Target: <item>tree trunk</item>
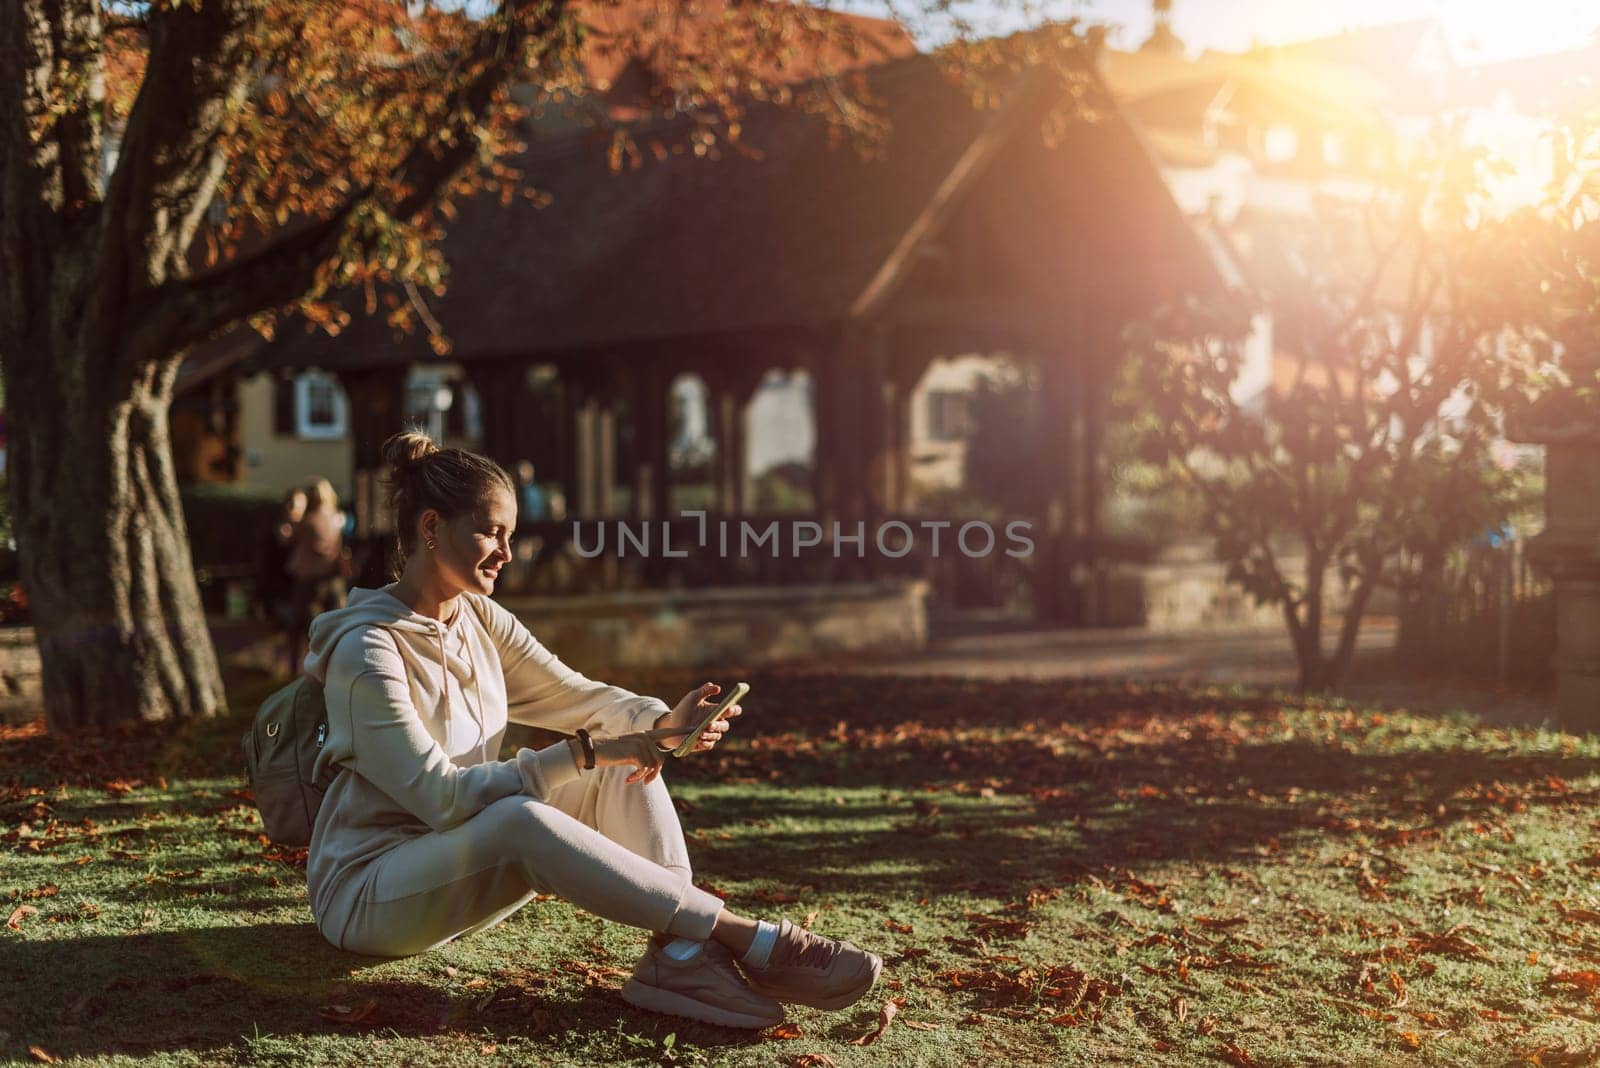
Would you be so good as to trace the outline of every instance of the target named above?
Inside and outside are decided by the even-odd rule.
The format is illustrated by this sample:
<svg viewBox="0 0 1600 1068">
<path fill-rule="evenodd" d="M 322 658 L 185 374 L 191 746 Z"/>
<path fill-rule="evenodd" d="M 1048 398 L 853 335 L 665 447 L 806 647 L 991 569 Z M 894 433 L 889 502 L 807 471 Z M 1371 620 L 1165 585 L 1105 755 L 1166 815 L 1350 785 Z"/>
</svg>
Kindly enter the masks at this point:
<svg viewBox="0 0 1600 1068">
<path fill-rule="evenodd" d="M 1305 576 L 1305 594 L 1299 606 L 1286 602 L 1285 611 L 1295 650 L 1298 668 L 1298 688 L 1301 693 L 1318 692 L 1332 687 L 1329 664 L 1322 651 L 1323 609 L 1323 596 L 1326 571 L 1326 554 L 1316 549 L 1308 549 Z M 1300 607 L 1305 611 L 1302 619 L 1298 613 Z"/>
<path fill-rule="evenodd" d="M 9 400 L 10 484 L 23 583 L 29 597 L 42 663 L 44 701 L 51 731 L 122 721 L 153 721 L 210 716 L 226 707 L 220 672 L 200 602 L 170 450 L 167 413 L 180 356 L 151 364 L 134 379 L 95 371 L 108 364 L 82 351 L 55 352 L 46 381 L 14 382 Z M 73 336 L 71 325 L 56 324 L 55 337 Z"/>
</svg>

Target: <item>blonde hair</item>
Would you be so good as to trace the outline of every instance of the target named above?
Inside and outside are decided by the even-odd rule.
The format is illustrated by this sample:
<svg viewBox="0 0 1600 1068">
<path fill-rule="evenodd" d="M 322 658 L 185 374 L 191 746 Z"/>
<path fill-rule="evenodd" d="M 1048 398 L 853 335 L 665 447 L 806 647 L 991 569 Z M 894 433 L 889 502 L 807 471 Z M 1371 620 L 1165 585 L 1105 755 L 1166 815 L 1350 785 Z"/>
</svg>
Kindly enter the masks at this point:
<svg viewBox="0 0 1600 1068">
<path fill-rule="evenodd" d="M 338 500 L 336 492 L 330 482 L 325 478 L 318 478 L 310 481 L 305 488 L 307 511 L 313 511 L 324 509 L 337 512 Z"/>
<path fill-rule="evenodd" d="M 439 448 L 427 434 L 414 428 L 391 436 L 383 445 L 382 457 L 389 470 L 385 478 L 388 505 L 395 519 L 401 562 L 415 549 L 418 519 L 426 509 L 436 509 L 448 521 L 479 507 L 494 488 L 503 488 L 515 496 L 515 488 L 509 475 L 499 464 L 485 456 L 457 448 Z"/>
</svg>

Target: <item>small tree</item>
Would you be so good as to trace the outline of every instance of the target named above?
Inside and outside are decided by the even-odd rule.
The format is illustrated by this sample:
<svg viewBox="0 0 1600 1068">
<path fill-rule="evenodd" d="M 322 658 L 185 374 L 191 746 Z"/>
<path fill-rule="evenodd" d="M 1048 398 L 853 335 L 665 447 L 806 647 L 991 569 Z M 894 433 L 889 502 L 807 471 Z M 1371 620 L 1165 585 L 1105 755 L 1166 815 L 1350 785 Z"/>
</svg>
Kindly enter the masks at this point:
<svg viewBox="0 0 1600 1068">
<path fill-rule="evenodd" d="M 1351 663 L 1363 615 L 1379 587 L 1405 585 L 1415 558 L 1404 550 L 1456 545 L 1504 519 L 1514 477 L 1489 460 L 1506 400 L 1525 387 L 1535 353 L 1518 329 L 1512 278 L 1515 222 L 1490 219 L 1483 186 L 1490 166 L 1481 155 L 1455 151 L 1414 169 L 1365 204 L 1326 203 L 1315 223 L 1285 224 L 1263 238 L 1256 272 L 1276 329 L 1273 382 L 1260 397 L 1239 396 L 1245 313 L 1229 317 L 1185 308 L 1144 326 L 1133 339 L 1132 387 L 1142 404 L 1141 430 L 1151 457 L 1165 462 L 1172 481 L 1196 494 L 1229 580 L 1241 585 L 1261 604 L 1279 604 L 1296 653 L 1302 690 L 1336 686 Z M 1331 649 L 1324 644 L 1333 578 L 1347 595 Z M 1292 574 L 1280 555 L 1285 544 L 1299 547 L 1305 567 Z"/>
</svg>

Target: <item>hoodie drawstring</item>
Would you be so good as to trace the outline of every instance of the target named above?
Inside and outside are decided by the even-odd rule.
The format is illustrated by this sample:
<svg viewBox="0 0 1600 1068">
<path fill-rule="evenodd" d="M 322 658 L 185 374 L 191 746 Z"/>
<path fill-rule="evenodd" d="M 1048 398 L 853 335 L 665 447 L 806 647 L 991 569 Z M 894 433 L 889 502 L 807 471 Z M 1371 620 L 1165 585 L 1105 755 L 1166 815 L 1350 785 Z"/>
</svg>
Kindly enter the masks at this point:
<svg viewBox="0 0 1600 1068">
<path fill-rule="evenodd" d="M 482 709 L 481 690 L 478 695 L 478 709 L 474 711 L 465 685 L 461 685 L 463 701 L 470 715 L 474 718 L 479 731 L 478 743 L 480 752 L 480 762 L 488 763 L 485 724 Z M 449 705 L 448 692 L 450 672 L 445 638 L 446 628 L 442 625 L 435 631 L 438 637 L 441 656 L 442 679 L 441 698 L 448 714 Z M 473 689 L 478 689 L 476 664 L 473 659 L 469 643 L 462 642 L 469 672 L 473 680 Z"/>
</svg>

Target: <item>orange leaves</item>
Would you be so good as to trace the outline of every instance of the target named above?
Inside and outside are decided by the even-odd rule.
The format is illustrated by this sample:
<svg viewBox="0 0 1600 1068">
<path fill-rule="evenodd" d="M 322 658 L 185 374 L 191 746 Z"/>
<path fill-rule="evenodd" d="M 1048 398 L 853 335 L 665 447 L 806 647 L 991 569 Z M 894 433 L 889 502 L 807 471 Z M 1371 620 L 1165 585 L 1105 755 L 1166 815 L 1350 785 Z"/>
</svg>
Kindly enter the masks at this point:
<svg viewBox="0 0 1600 1068">
<path fill-rule="evenodd" d="M 902 997 L 888 1000 L 881 1006 L 876 1029 L 870 1033 L 849 1041 L 849 1045 L 860 1046 L 869 1045 L 881 1039 L 887 1032 L 891 1023 L 904 1004 L 906 1000 Z"/>
<path fill-rule="evenodd" d="M 581 978 L 587 986 L 609 989 L 617 989 L 621 985 L 616 981 L 629 975 L 626 969 L 592 964 L 586 961 L 574 960 L 564 960 L 559 964 L 560 970 Z"/>
<path fill-rule="evenodd" d="M 1469 926 L 1462 923 L 1438 934 L 1423 934 L 1408 939 L 1408 944 L 1414 953 L 1441 955 L 1476 961 L 1489 961 L 1490 957 L 1480 946 L 1465 937 L 1465 933 L 1480 934 Z"/>
<path fill-rule="evenodd" d="M 1562 918 L 1569 923 L 1579 923 L 1600 925 L 1600 911 L 1581 908 L 1567 908 L 1564 903 L 1558 902 L 1557 907 Z"/>
<path fill-rule="evenodd" d="M 27 905 L 19 905 L 11 913 L 6 926 L 12 931 L 20 931 L 24 920 L 31 915 L 36 915 L 39 911 L 35 906 Z"/>
<path fill-rule="evenodd" d="M 1032 966 L 1021 965 L 1012 968 L 950 969 L 937 973 L 933 980 L 951 991 L 983 992 L 994 1006 L 1028 1015 L 1038 1012 L 1049 1014 L 1052 1023 L 1075 1025 L 1083 1014 L 1093 1015 L 1105 1001 L 1120 994 L 1122 988 L 1071 966 L 1055 966 L 1042 971 Z"/>
<path fill-rule="evenodd" d="M 1238 1068 L 1259 1068 L 1258 1062 L 1242 1047 L 1232 1042 L 1222 1041 L 1220 1055 L 1225 1062 Z"/>
<path fill-rule="evenodd" d="M 1027 921 L 1004 919 L 967 911 L 964 915 L 968 922 L 972 937 L 986 940 L 994 938 L 1017 939 L 1024 937 L 1034 925 Z"/>
<path fill-rule="evenodd" d="M 1566 971 L 1559 970 L 1554 972 L 1545 980 L 1544 987 L 1547 991 L 1566 992 L 1576 992 L 1589 996 L 1600 996 L 1600 971 L 1590 970 Z"/>
</svg>

